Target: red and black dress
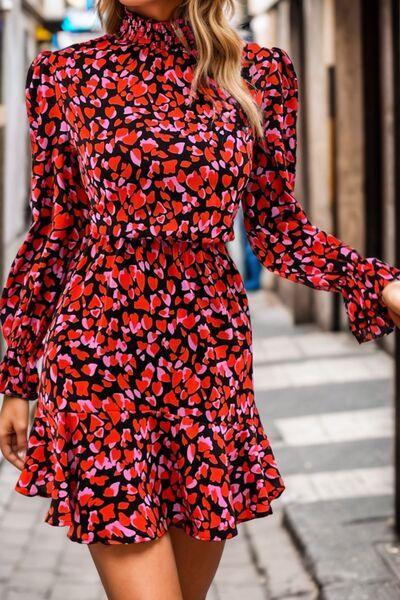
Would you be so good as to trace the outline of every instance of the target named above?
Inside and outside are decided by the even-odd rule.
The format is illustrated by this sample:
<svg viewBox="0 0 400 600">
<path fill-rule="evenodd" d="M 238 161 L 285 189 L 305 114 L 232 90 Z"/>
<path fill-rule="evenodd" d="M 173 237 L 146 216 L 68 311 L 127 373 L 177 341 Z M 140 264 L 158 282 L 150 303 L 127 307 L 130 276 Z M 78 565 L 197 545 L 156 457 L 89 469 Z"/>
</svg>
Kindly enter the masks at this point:
<svg viewBox="0 0 400 600">
<path fill-rule="evenodd" d="M 379 294 L 387 282 L 400 277 L 400 270 L 374 257 L 364 258 L 343 242 L 312 225 L 292 194 L 295 180 L 297 82 L 293 64 L 285 51 L 247 42 L 243 54 L 243 77 L 265 113 L 264 138 L 256 140 L 241 105 L 210 79 L 190 103 L 190 87 L 196 60 L 194 32 L 183 17 L 175 21 L 185 36 L 179 37 L 171 21 L 159 21 L 126 10 L 118 32 L 55 51 L 42 51 L 32 63 L 27 76 L 26 97 L 33 157 L 31 188 L 32 223 L 12 265 L 2 296 L 0 308 L 2 328 L 8 347 L 0 366 L 0 391 L 38 401 L 24 466 L 14 489 L 21 493 L 52 498 L 46 522 L 68 528 L 68 537 L 77 542 L 130 543 L 155 539 L 174 524 L 200 540 L 221 540 L 237 535 L 237 523 L 272 513 L 271 503 L 285 488 L 254 401 L 251 322 L 243 280 L 225 245 L 234 238 L 233 225 L 241 202 L 248 238 L 254 253 L 271 272 L 317 289 L 342 293 L 352 331 L 359 343 L 387 334 L 395 327 Z"/>
</svg>

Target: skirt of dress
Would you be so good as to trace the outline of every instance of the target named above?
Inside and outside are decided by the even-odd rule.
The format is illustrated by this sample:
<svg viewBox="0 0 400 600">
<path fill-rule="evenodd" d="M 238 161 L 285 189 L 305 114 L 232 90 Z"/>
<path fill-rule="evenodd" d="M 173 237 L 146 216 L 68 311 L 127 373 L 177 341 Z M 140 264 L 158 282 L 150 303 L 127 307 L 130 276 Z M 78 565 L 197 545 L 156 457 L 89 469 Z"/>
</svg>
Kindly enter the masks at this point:
<svg viewBox="0 0 400 600">
<path fill-rule="evenodd" d="M 144 237 L 129 240 L 94 234 L 88 238 L 67 280 L 45 339 L 38 402 L 29 437 L 27 456 L 14 489 L 24 495 L 39 495 L 52 498 L 46 520 L 51 525 L 68 526 L 68 537 L 75 542 L 108 544 L 142 542 L 161 537 L 173 524 L 198 540 L 217 541 L 237 536 L 237 523 L 271 514 L 271 501 L 281 495 L 285 487 L 255 405 L 253 385 L 252 335 L 248 303 L 243 281 L 223 242 L 203 243 Z"/>
</svg>

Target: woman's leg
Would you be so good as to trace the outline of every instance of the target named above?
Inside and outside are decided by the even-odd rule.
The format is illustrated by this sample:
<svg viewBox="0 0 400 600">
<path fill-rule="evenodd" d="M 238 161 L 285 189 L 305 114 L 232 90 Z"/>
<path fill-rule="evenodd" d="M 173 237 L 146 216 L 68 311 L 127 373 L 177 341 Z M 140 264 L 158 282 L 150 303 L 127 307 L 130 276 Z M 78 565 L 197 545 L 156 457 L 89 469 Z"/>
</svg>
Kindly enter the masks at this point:
<svg viewBox="0 0 400 600">
<path fill-rule="evenodd" d="M 171 600 L 183 600 L 173 550 L 168 532 L 159 539 L 153 541 L 127 544 L 117 544 L 109 545 L 98 543 L 88 545 L 90 552 L 109 600 Z"/>
<path fill-rule="evenodd" d="M 183 530 L 176 527 L 170 527 L 170 533 L 181 587 L 184 600 L 205 600 L 208 591 L 213 580 L 222 556 L 225 542 L 210 542 L 197 540 L 187 535 Z"/>
</svg>

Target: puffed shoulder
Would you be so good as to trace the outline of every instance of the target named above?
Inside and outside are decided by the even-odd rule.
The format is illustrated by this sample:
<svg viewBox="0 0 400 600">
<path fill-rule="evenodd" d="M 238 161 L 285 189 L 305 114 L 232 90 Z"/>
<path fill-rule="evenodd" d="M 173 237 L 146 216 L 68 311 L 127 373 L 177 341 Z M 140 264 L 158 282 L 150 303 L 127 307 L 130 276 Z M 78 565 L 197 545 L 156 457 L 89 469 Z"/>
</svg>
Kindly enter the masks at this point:
<svg viewBox="0 0 400 600">
<path fill-rule="evenodd" d="M 293 111 L 297 109 L 298 83 L 297 74 L 292 60 L 289 54 L 284 49 L 276 47 L 272 47 L 272 59 L 270 63 L 271 70 L 266 78 L 265 85 L 266 88 L 277 85 L 280 87 L 284 101 L 286 101 L 286 109 Z"/>
<path fill-rule="evenodd" d="M 262 91 L 270 89 L 281 88 L 283 91 L 297 88 L 297 74 L 292 60 L 287 51 L 279 47 L 268 47 L 260 45 L 255 42 L 246 42 L 244 49 L 244 63 L 247 67 L 252 84 Z"/>
<path fill-rule="evenodd" d="M 261 143 L 264 147 L 277 176 L 276 185 L 280 182 L 282 189 L 289 193 L 293 192 L 295 181 L 297 136 L 296 138 L 296 126 L 298 107 L 298 86 L 296 72 L 291 58 L 286 51 L 278 47 L 267 48 L 259 45 L 254 42 L 249 42 L 247 53 L 252 65 L 250 71 L 262 98 L 261 103 L 264 116 L 264 135 Z"/>
<path fill-rule="evenodd" d="M 52 51 L 48 50 L 41 50 L 32 61 L 29 66 L 26 77 L 26 89 L 32 88 L 36 85 L 39 84 L 44 76 L 50 76 L 50 67 L 51 63 Z"/>
<path fill-rule="evenodd" d="M 27 71 L 25 93 L 26 109 L 32 140 L 39 135 L 43 137 L 49 138 L 49 131 L 55 131 L 55 122 L 61 122 L 63 117 L 59 99 L 59 93 L 56 86 L 54 73 L 55 61 L 54 52 L 47 50 L 43 50 L 34 58 Z M 50 127 L 50 122 L 53 127 Z"/>
</svg>

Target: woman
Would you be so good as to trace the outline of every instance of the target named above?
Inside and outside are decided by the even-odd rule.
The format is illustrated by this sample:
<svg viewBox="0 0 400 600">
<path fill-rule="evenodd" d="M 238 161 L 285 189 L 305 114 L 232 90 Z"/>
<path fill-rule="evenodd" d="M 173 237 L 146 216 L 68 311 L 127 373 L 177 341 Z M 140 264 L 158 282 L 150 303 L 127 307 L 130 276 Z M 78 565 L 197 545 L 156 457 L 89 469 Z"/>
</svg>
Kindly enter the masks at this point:
<svg viewBox="0 0 400 600">
<path fill-rule="evenodd" d="M 47 523 L 67 527 L 70 540 L 88 545 L 110 599 L 205 599 L 227 539 L 237 535 L 237 524 L 272 513 L 271 503 L 285 488 L 254 402 L 250 314 L 242 280 L 224 245 L 233 238 L 234 219 L 242 202 L 247 235 L 255 255 L 273 273 L 318 289 L 342 293 L 351 330 L 360 344 L 388 333 L 400 323 L 400 270 L 376 258 L 363 258 L 356 250 L 311 224 L 293 194 L 295 178 L 297 82 L 293 64 L 285 51 L 242 42 L 223 15 L 231 0 L 100 0 L 98 7 L 107 35 L 57 51 L 41 51 L 27 72 L 26 97 L 32 147 L 32 225 L 12 265 L 2 296 L 0 311 L 7 350 L 0 367 L 0 391 L 6 394 L 1 413 L 1 448 L 5 457 L 21 471 L 15 489 L 22 494 L 51 497 Z M 27 399 L 38 401 L 29 437 Z M 42 358 L 40 376 L 36 363 Z"/>
</svg>

